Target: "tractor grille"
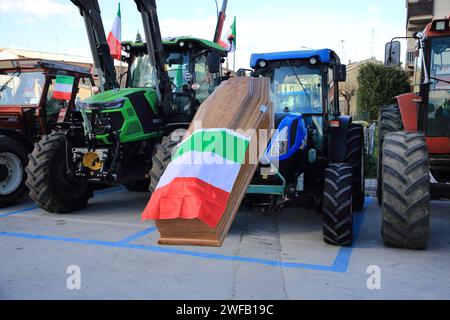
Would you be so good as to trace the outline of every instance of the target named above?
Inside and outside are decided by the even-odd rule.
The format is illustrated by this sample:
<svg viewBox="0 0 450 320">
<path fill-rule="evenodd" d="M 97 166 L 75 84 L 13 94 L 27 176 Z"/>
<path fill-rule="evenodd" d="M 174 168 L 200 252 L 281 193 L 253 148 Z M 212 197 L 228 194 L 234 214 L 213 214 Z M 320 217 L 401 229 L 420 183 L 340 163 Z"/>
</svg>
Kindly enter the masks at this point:
<svg viewBox="0 0 450 320">
<path fill-rule="evenodd" d="M 139 121 L 133 121 L 128 127 L 126 131 L 126 135 L 133 135 L 141 132 L 141 127 Z"/>
</svg>

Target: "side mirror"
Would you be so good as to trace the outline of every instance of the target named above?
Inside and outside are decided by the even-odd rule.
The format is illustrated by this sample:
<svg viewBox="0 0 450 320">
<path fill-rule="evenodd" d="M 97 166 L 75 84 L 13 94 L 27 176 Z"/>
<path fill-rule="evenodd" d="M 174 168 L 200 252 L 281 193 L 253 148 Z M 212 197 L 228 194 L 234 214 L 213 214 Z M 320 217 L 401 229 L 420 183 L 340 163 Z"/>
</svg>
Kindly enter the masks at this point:
<svg viewBox="0 0 450 320">
<path fill-rule="evenodd" d="M 339 66 L 337 72 L 337 81 L 340 82 L 345 82 L 347 78 L 347 72 L 346 65 L 342 64 L 340 65 Z"/>
<path fill-rule="evenodd" d="M 220 72 L 221 62 L 221 56 L 216 52 L 209 52 L 207 55 L 207 61 L 208 69 L 209 73 L 218 73 Z"/>
<path fill-rule="evenodd" d="M 385 46 L 385 60 L 384 65 L 387 67 L 396 67 L 401 65 L 400 57 L 401 51 L 401 45 L 399 41 L 395 41 L 391 42 L 388 42 Z"/>
</svg>

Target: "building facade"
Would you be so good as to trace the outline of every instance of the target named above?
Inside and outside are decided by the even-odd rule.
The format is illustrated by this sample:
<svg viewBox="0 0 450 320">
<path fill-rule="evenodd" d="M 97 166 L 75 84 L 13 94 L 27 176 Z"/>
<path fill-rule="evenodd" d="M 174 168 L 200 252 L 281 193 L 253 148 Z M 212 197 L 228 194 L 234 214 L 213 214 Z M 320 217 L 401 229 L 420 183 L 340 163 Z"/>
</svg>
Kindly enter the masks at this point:
<svg viewBox="0 0 450 320">
<path fill-rule="evenodd" d="M 423 31 L 428 23 L 434 18 L 444 18 L 450 16 L 450 0 L 406 0 L 407 13 L 406 32 L 406 37 L 412 37 L 415 32 Z M 416 39 L 408 39 L 407 42 L 406 70 L 411 78 L 414 74 L 415 55 L 416 47 Z"/>
<path fill-rule="evenodd" d="M 350 115 L 355 119 L 360 119 L 357 108 L 358 88 L 359 88 L 358 79 L 359 71 L 361 67 L 368 63 L 378 64 L 382 64 L 382 62 L 375 59 L 375 58 L 371 58 L 360 61 L 347 64 L 347 78 L 345 82 L 339 84 L 340 90 L 340 97 L 339 101 L 341 114 Z"/>
</svg>

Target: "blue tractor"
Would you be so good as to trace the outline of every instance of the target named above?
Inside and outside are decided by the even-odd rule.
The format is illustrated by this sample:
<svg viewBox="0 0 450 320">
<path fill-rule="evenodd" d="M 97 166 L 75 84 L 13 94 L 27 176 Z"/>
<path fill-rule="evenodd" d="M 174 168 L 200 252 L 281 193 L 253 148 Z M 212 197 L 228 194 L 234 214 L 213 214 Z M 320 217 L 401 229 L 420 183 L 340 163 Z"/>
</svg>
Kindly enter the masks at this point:
<svg viewBox="0 0 450 320">
<path fill-rule="evenodd" d="M 328 49 L 257 54 L 252 54 L 251 59 L 252 76 L 257 77 L 270 77 L 275 114 L 275 125 L 276 131 L 271 140 L 246 194 L 245 203 L 253 205 L 263 205 L 267 208 L 278 210 L 287 206 L 315 208 L 323 215 L 323 236 L 325 242 L 334 245 L 351 245 L 353 238 L 353 212 L 363 209 L 365 196 L 364 183 L 364 140 L 363 127 L 352 122 L 352 117 L 340 114 L 338 82 L 346 80 L 346 66 L 341 63 L 336 53 Z"/>
</svg>

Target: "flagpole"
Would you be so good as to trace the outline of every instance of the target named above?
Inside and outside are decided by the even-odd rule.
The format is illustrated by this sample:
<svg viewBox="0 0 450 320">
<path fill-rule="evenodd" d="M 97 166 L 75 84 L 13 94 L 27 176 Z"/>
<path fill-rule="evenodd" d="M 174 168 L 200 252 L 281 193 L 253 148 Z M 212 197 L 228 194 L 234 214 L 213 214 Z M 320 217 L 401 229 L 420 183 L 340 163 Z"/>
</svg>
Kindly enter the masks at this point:
<svg viewBox="0 0 450 320">
<path fill-rule="evenodd" d="M 233 72 L 235 72 L 235 67 L 236 56 L 235 52 L 237 51 L 234 51 L 233 54 Z"/>
</svg>

